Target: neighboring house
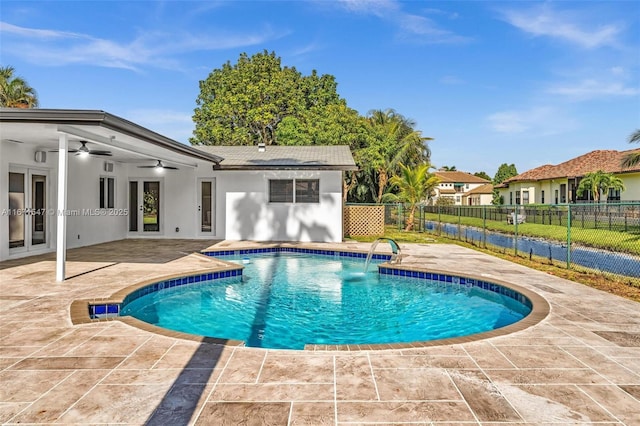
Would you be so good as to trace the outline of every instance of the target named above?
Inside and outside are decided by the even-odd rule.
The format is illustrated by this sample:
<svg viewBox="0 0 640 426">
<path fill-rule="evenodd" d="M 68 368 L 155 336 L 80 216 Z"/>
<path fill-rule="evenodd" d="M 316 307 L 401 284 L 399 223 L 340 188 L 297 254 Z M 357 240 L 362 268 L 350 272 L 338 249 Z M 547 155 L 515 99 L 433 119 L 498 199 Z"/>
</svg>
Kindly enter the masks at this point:
<svg viewBox="0 0 640 426">
<path fill-rule="evenodd" d="M 342 198 L 343 170 L 357 170 L 349 146 L 276 146 L 192 147 L 173 140 L 121 118 L 101 111 L 35 109 L 0 109 L 0 260 L 56 250 L 63 277 L 65 249 L 127 238 L 193 238 L 274 241 L 336 242 L 343 241 Z M 65 150 L 72 154 L 58 155 Z M 90 153 L 83 155 L 85 147 Z"/>
<path fill-rule="evenodd" d="M 581 203 L 593 202 L 591 193 L 587 190 L 579 197 L 577 193 L 577 189 L 583 176 L 588 173 L 600 170 L 607 173 L 612 173 L 623 181 L 626 189 L 622 191 L 611 190 L 606 194 L 601 194 L 601 200 L 610 202 L 631 201 L 640 201 L 640 164 L 629 168 L 621 168 L 622 159 L 629 153 L 637 150 L 622 151 L 608 150 L 596 150 L 556 165 L 544 165 L 527 171 L 504 181 L 498 188 L 505 204 L 548 204 Z"/>
<path fill-rule="evenodd" d="M 471 190 L 465 194 L 468 205 L 491 205 L 493 198 L 493 186 L 491 183 L 482 185 Z"/>
<path fill-rule="evenodd" d="M 457 171 L 437 171 L 432 173 L 441 181 L 435 189 L 435 193 L 432 199 L 435 204 L 440 197 L 452 199 L 454 205 L 468 205 L 491 204 L 491 198 L 482 197 L 478 197 L 479 193 L 471 191 L 484 187 L 482 191 L 486 191 L 486 186 L 490 181 L 465 172 Z M 480 201 L 478 204 L 474 201 Z"/>
</svg>

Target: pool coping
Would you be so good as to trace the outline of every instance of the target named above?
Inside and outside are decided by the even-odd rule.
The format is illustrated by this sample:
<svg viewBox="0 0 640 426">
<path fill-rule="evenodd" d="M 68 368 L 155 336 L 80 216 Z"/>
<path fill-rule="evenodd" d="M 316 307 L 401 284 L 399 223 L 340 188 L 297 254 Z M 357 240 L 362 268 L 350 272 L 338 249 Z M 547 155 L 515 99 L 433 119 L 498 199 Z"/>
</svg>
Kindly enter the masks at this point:
<svg viewBox="0 0 640 426">
<path fill-rule="evenodd" d="M 197 276 L 244 269 L 244 267 L 235 263 L 225 261 L 224 258 L 212 256 L 204 253 L 225 253 L 247 251 L 254 253 L 264 252 L 275 248 L 289 248 L 314 251 L 355 253 L 360 257 L 368 253 L 361 250 L 343 249 L 319 249 L 311 243 L 275 243 L 261 246 L 259 249 L 254 246 L 237 246 L 230 249 L 209 249 L 195 254 L 209 258 L 213 257 L 224 265 L 219 267 L 199 269 L 195 271 L 164 275 L 138 282 L 125 287 L 105 298 L 82 299 L 74 300 L 70 306 L 70 317 L 72 324 L 76 325 L 107 321 L 118 321 L 145 331 L 168 337 L 227 346 L 246 346 L 244 341 L 197 335 L 170 330 L 147 323 L 130 316 L 115 316 L 100 318 L 90 318 L 90 305 L 122 304 L 127 296 L 138 290 L 154 284 L 178 278 Z M 385 262 L 377 265 L 391 270 L 419 272 L 443 275 L 493 283 L 515 291 L 525 296 L 532 303 L 531 312 L 521 320 L 501 328 L 465 336 L 425 341 L 378 344 L 358 344 L 328 345 L 306 344 L 303 351 L 343 351 L 392 350 L 438 346 L 467 343 L 510 334 L 527 329 L 539 323 L 547 317 L 550 312 L 550 306 L 544 297 L 533 291 L 518 285 L 492 277 L 470 274 L 464 274 L 443 270 Z M 384 252 L 374 252 L 378 255 L 389 255 Z M 295 352 L 300 349 L 287 349 Z M 269 348 L 254 348 L 268 350 Z"/>
</svg>

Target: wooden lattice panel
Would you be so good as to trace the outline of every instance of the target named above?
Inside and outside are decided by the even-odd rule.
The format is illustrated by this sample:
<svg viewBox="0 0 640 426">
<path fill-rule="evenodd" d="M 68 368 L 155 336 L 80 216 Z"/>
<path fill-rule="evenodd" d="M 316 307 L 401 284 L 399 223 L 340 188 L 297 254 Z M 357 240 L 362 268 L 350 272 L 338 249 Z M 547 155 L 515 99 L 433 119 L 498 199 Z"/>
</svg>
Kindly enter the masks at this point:
<svg viewBox="0 0 640 426">
<path fill-rule="evenodd" d="M 382 236 L 384 233 L 384 206 L 344 206 L 344 236 Z"/>
</svg>

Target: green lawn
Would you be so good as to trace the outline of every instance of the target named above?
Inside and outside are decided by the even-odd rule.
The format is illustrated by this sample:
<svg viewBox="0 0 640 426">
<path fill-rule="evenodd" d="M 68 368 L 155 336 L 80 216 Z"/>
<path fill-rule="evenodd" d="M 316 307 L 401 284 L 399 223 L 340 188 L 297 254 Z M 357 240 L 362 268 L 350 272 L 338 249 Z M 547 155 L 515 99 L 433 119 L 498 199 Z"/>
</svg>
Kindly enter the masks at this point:
<svg viewBox="0 0 640 426">
<path fill-rule="evenodd" d="M 571 243 L 619 252 L 636 254 L 640 255 L 640 232 L 625 232 L 611 231 L 604 229 L 588 229 L 571 227 Z M 524 223 L 517 226 L 518 235 L 545 239 L 563 243 L 567 242 L 567 226 Z M 459 224 L 483 229 L 483 222 L 482 218 L 461 217 L 450 215 L 440 215 L 440 220 L 446 223 Z M 510 234 L 515 233 L 515 226 L 504 221 L 486 220 L 486 230 Z M 425 214 L 425 220 L 438 221 L 438 214 Z"/>
</svg>

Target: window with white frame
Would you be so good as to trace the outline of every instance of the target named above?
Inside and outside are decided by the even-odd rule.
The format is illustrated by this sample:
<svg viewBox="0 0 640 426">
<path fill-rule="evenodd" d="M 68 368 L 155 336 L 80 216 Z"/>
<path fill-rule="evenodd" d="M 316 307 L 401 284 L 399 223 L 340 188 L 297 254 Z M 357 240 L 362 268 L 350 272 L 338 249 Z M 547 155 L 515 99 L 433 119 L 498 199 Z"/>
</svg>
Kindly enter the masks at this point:
<svg viewBox="0 0 640 426">
<path fill-rule="evenodd" d="M 319 203 L 319 179 L 273 179 L 269 181 L 269 203 Z"/>
<path fill-rule="evenodd" d="M 100 196 L 99 203 L 99 208 L 115 208 L 115 178 L 111 177 L 100 177 L 100 181 L 99 196 Z"/>
</svg>

